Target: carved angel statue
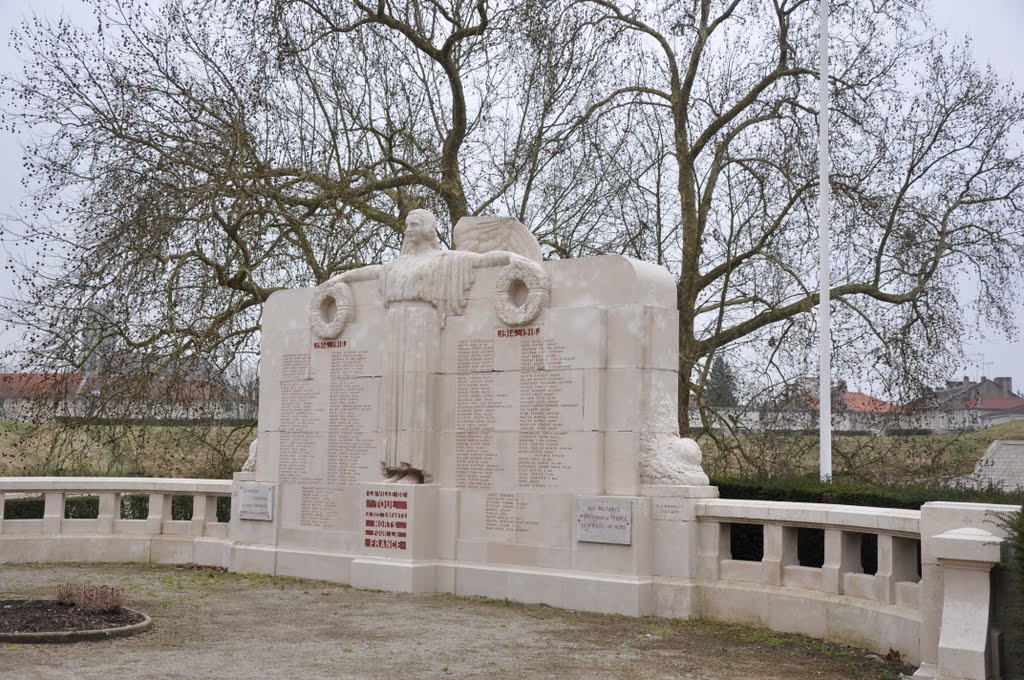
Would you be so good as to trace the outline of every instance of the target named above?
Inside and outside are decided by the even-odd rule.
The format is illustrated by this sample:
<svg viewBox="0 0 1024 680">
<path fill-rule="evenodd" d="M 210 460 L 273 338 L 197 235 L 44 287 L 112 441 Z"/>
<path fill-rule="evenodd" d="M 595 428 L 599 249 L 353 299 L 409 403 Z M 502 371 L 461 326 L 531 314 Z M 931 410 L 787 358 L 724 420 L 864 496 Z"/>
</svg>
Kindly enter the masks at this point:
<svg viewBox="0 0 1024 680">
<path fill-rule="evenodd" d="M 384 333 L 383 373 L 379 412 L 382 441 L 382 472 L 387 482 L 414 483 L 431 482 L 436 466 L 438 435 L 435 381 L 441 369 L 440 331 L 447 315 L 461 315 L 478 268 L 505 265 L 496 283 L 495 300 L 497 314 L 507 325 L 522 325 L 533 322 L 550 298 L 550 282 L 540 263 L 540 250 L 535 238 L 522 224 L 512 218 L 463 218 L 455 227 L 456 244 L 464 250 L 440 251 L 434 215 L 425 210 L 412 210 L 406 220 L 406 228 L 399 257 L 382 265 L 373 265 L 343 273 L 320 285 L 311 301 L 310 320 L 314 333 L 325 340 L 339 336 L 353 317 L 355 305 L 348 282 L 376 279 L 387 310 Z M 515 303 L 523 291 L 527 291 L 523 305 Z"/>
</svg>

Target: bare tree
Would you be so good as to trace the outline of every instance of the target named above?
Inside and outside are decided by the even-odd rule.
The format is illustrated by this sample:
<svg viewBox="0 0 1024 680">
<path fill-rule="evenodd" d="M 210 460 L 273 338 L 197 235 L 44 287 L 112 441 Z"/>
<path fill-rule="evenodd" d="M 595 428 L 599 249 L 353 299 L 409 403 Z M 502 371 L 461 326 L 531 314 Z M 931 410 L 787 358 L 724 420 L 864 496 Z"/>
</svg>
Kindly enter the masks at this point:
<svg viewBox="0 0 1024 680">
<path fill-rule="evenodd" d="M 37 140 L 26 146 L 27 185 L 33 193 L 24 216 L 5 225 L 7 237 L 28 246 L 32 261 L 22 261 L 21 295 L 5 303 L 6 318 L 28 331 L 18 362 L 30 370 L 69 377 L 53 384 L 72 385 L 81 372 L 122 376 L 88 415 L 109 419 L 120 403 L 125 417 L 149 397 L 153 381 L 182 381 L 180 367 L 201 363 L 221 381 L 257 350 L 261 304 L 277 289 L 320 282 L 343 270 L 379 260 L 399 244 L 404 214 L 422 204 L 443 211 L 445 232 L 462 215 L 514 206 L 515 213 L 531 220 L 538 200 L 572 209 L 545 240 L 551 251 L 567 257 L 601 247 L 593 231 L 579 228 L 589 193 L 579 191 L 579 165 L 559 159 L 568 142 L 558 133 L 571 125 L 566 108 L 593 80 L 588 55 L 601 48 L 599 39 L 564 56 L 549 34 L 514 7 L 493 8 L 484 3 L 374 4 L 277 0 L 253 3 L 170 0 L 153 6 L 138 0 L 90 0 L 97 21 L 92 29 L 34 18 L 14 35 L 15 47 L 28 57 L 24 73 L 6 78 L 7 122 Z M 515 48 L 521 36 L 533 47 L 525 52 Z M 599 175 L 591 170 L 588 181 L 599 187 Z M 562 176 L 561 190 L 546 179 Z"/>
<path fill-rule="evenodd" d="M 318 283 L 343 270 L 381 260 L 399 244 L 404 214 L 423 205 L 442 212 L 442 238 L 461 215 L 499 211 L 517 216 L 537 234 L 549 258 L 618 252 L 663 263 L 678 275 L 681 421 L 685 431 L 691 394 L 699 397 L 715 357 L 726 352 L 732 365 L 756 356 L 763 389 L 809 366 L 816 284 L 817 3 L 806 0 L 685 0 L 659 5 L 608 0 L 365 2 L 358 0 L 164 0 L 90 0 L 96 17 L 91 29 L 34 19 L 15 35 L 15 46 L 28 57 L 24 73 L 5 80 L 7 123 L 35 137 L 25 150 L 31 201 L 21 219 L 7 222 L 7 235 L 40 250 L 22 267 L 22 294 L 6 304 L 6 318 L 29 330 L 24 363 L 41 371 L 144 375 L 134 397 L 200 361 L 214 377 L 235 372 L 234 362 L 256 356 L 261 305 L 276 289 Z M 856 345 L 859 360 L 845 365 L 877 378 L 899 369 L 922 383 L 935 376 L 956 340 L 960 316 L 953 290 L 958 270 L 969 269 L 979 280 L 985 310 L 1005 322 L 1008 296 L 1022 271 L 1020 126 L 1024 115 L 1021 96 L 973 65 L 966 50 L 950 51 L 936 41 L 916 0 L 850 0 L 832 3 L 834 306 L 837 350 Z"/>
<path fill-rule="evenodd" d="M 691 392 L 699 397 L 716 353 L 729 348 L 731 358 L 745 353 L 763 367 L 806 370 L 814 327 L 810 313 L 817 304 L 817 3 L 806 0 L 683 0 L 667 6 L 606 0 L 578 0 L 564 5 L 582 21 L 614 23 L 632 34 L 630 68 L 622 69 L 584 113 L 585 119 L 614 115 L 659 120 L 672 134 L 631 148 L 667 174 L 641 179 L 628 194 L 660 228 L 644 255 L 662 260 L 666 236 L 679 238 L 674 265 L 679 277 L 681 423 L 686 430 Z M 887 375 L 906 388 L 937 378 L 957 337 L 960 310 L 953 292 L 957 272 L 968 267 L 980 281 L 983 306 L 1006 325 L 1013 282 L 1020 282 L 1024 245 L 1020 228 L 1024 173 L 1018 142 L 1024 116 L 1022 96 L 973 64 L 966 49 L 948 51 L 937 40 L 916 0 L 831 3 L 832 100 L 833 280 L 836 344 L 842 367 L 877 380 Z"/>
</svg>

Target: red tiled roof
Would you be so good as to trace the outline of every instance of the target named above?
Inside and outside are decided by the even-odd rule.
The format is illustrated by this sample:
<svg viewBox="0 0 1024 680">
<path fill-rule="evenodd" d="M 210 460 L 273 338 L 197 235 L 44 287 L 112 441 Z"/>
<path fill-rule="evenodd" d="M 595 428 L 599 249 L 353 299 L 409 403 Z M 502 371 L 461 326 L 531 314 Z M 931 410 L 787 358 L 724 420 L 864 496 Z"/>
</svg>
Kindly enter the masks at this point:
<svg viewBox="0 0 1024 680">
<path fill-rule="evenodd" d="M 851 411 L 862 412 L 885 413 L 897 412 L 903 410 L 898 406 L 863 393 L 846 391 L 843 395 L 847 406 Z"/>
<path fill-rule="evenodd" d="M 52 393 L 58 388 L 65 389 L 71 380 L 81 380 L 81 375 L 65 376 L 57 374 L 9 373 L 0 375 L 0 397 L 10 397 L 33 398 Z"/>
<path fill-rule="evenodd" d="M 957 404 L 952 408 L 957 409 L 1005 410 L 1009 410 L 1024 406 L 1024 397 L 1006 396 L 989 396 L 978 395 Z"/>
</svg>

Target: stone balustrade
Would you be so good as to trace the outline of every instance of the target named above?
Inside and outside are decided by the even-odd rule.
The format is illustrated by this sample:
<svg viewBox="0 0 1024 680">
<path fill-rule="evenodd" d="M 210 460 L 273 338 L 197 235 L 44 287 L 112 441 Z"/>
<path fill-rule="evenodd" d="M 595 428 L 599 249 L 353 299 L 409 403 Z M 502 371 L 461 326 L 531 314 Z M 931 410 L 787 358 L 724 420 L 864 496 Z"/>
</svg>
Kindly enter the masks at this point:
<svg viewBox="0 0 1024 680">
<path fill-rule="evenodd" d="M 695 574 L 703 596 L 697 615 L 704 618 L 755 623 L 780 631 L 841 640 L 880 651 L 887 647 L 900 652 L 903 659 L 920 666 L 914 678 L 999 678 L 1004 661 L 997 612 L 989 605 L 1007 598 L 1006 587 L 990 579 L 990 570 L 1002 560 L 1000 520 L 1020 506 L 933 502 L 918 511 L 851 506 L 703 498 L 695 502 L 694 515 L 697 525 Z M 732 532 L 742 530 L 747 555 L 733 556 Z M 761 554 L 749 554 L 757 536 L 761 537 Z"/>
<path fill-rule="evenodd" d="M 696 510 L 700 534 L 698 576 L 703 579 L 736 581 L 797 588 L 866 599 L 883 604 L 920 609 L 920 511 L 833 505 L 721 499 L 699 501 Z M 736 524 L 753 525 L 762 531 L 763 556 L 759 561 L 734 559 L 731 553 L 731 528 Z M 876 546 L 877 553 L 866 561 L 875 567 L 871 573 L 865 573 L 864 550 Z M 798 549 L 802 532 L 810 553 L 802 561 Z"/>
<path fill-rule="evenodd" d="M 419 588 L 472 594 L 481 574 L 515 574 L 513 583 L 533 581 L 540 591 L 510 591 L 512 598 L 566 604 L 558 599 L 576 585 L 586 593 L 594 580 L 638 588 L 635 613 L 755 623 L 775 630 L 840 641 L 878 651 L 897 650 L 904 660 L 920 666 L 916 679 L 998 678 L 1002 663 L 998 616 L 989 606 L 1005 598 L 1005 587 L 989 573 L 1003 558 L 1000 519 L 1020 507 L 940 502 L 926 504 L 918 511 L 835 505 L 719 499 L 708 493 L 692 494 L 651 487 L 655 498 L 633 497 L 634 530 L 639 538 L 647 525 L 653 542 L 638 539 L 622 553 L 650 555 L 637 578 L 584 569 L 585 548 L 577 548 L 576 568 L 569 571 L 501 563 L 478 564 L 465 555 L 446 555 L 425 543 L 423 560 L 438 579 Z M 275 523 L 240 520 L 238 508 L 232 507 L 232 522 L 217 522 L 217 499 L 233 494 L 231 480 L 70 478 L 0 478 L 0 509 L 6 496 L 44 496 L 43 518 L 7 520 L 0 512 L 0 562 L 127 561 L 198 564 L 355 582 L 362 561 L 377 569 L 383 560 L 360 557 L 359 549 L 281 552 L 266 542 L 277 530 Z M 68 517 L 64 505 L 71 496 L 98 496 L 98 516 L 89 520 Z M 134 494 L 148 495 L 146 518 L 122 518 L 122 497 Z M 192 497 L 191 518 L 173 519 L 171 507 L 175 496 Z M 438 536 L 455 533 L 444 513 L 428 513 L 437 523 Z M 265 558 L 255 570 L 250 564 L 256 552 Z M 270 532 L 260 542 L 253 539 L 256 530 Z M 602 546 L 605 567 L 614 553 Z M 614 602 L 593 603 L 595 609 L 614 607 Z M 733 542 L 733 533 L 743 532 L 742 541 Z"/>
<path fill-rule="evenodd" d="M 217 498 L 232 496 L 231 480 L 140 478 L 55 477 L 21 478 L 0 478 L 0 562 L 107 561 L 148 561 L 166 563 L 195 563 L 227 567 L 229 522 L 217 522 Z M 43 517 L 31 519 L 4 518 L 5 499 L 41 495 L 44 499 Z M 98 516 L 88 519 L 67 517 L 65 503 L 72 496 L 98 496 Z M 148 511 L 145 518 L 123 518 L 122 500 L 126 495 L 148 495 Z M 175 520 L 172 515 L 173 498 L 192 497 L 191 518 Z"/>
</svg>

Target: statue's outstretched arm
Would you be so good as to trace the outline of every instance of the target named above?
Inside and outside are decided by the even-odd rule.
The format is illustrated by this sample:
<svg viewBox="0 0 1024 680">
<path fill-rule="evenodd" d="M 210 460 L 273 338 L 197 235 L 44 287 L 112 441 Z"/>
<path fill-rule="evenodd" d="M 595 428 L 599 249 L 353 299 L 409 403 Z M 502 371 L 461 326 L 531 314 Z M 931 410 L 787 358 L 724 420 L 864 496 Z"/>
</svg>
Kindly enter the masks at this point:
<svg viewBox="0 0 1024 680">
<path fill-rule="evenodd" d="M 352 282 L 370 280 L 378 278 L 382 269 L 382 265 L 368 265 L 357 269 L 346 271 L 333 277 L 326 282 L 327 285 L 342 282 Z"/>
<path fill-rule="evenodd" d="M 526 260 L 521 256 L 508 251 L 496 250 L 481 254 L 474 264 L 477 268 L 500 266 L 504 266 L 509 264 L 516 259 Z"/>
</svg>

